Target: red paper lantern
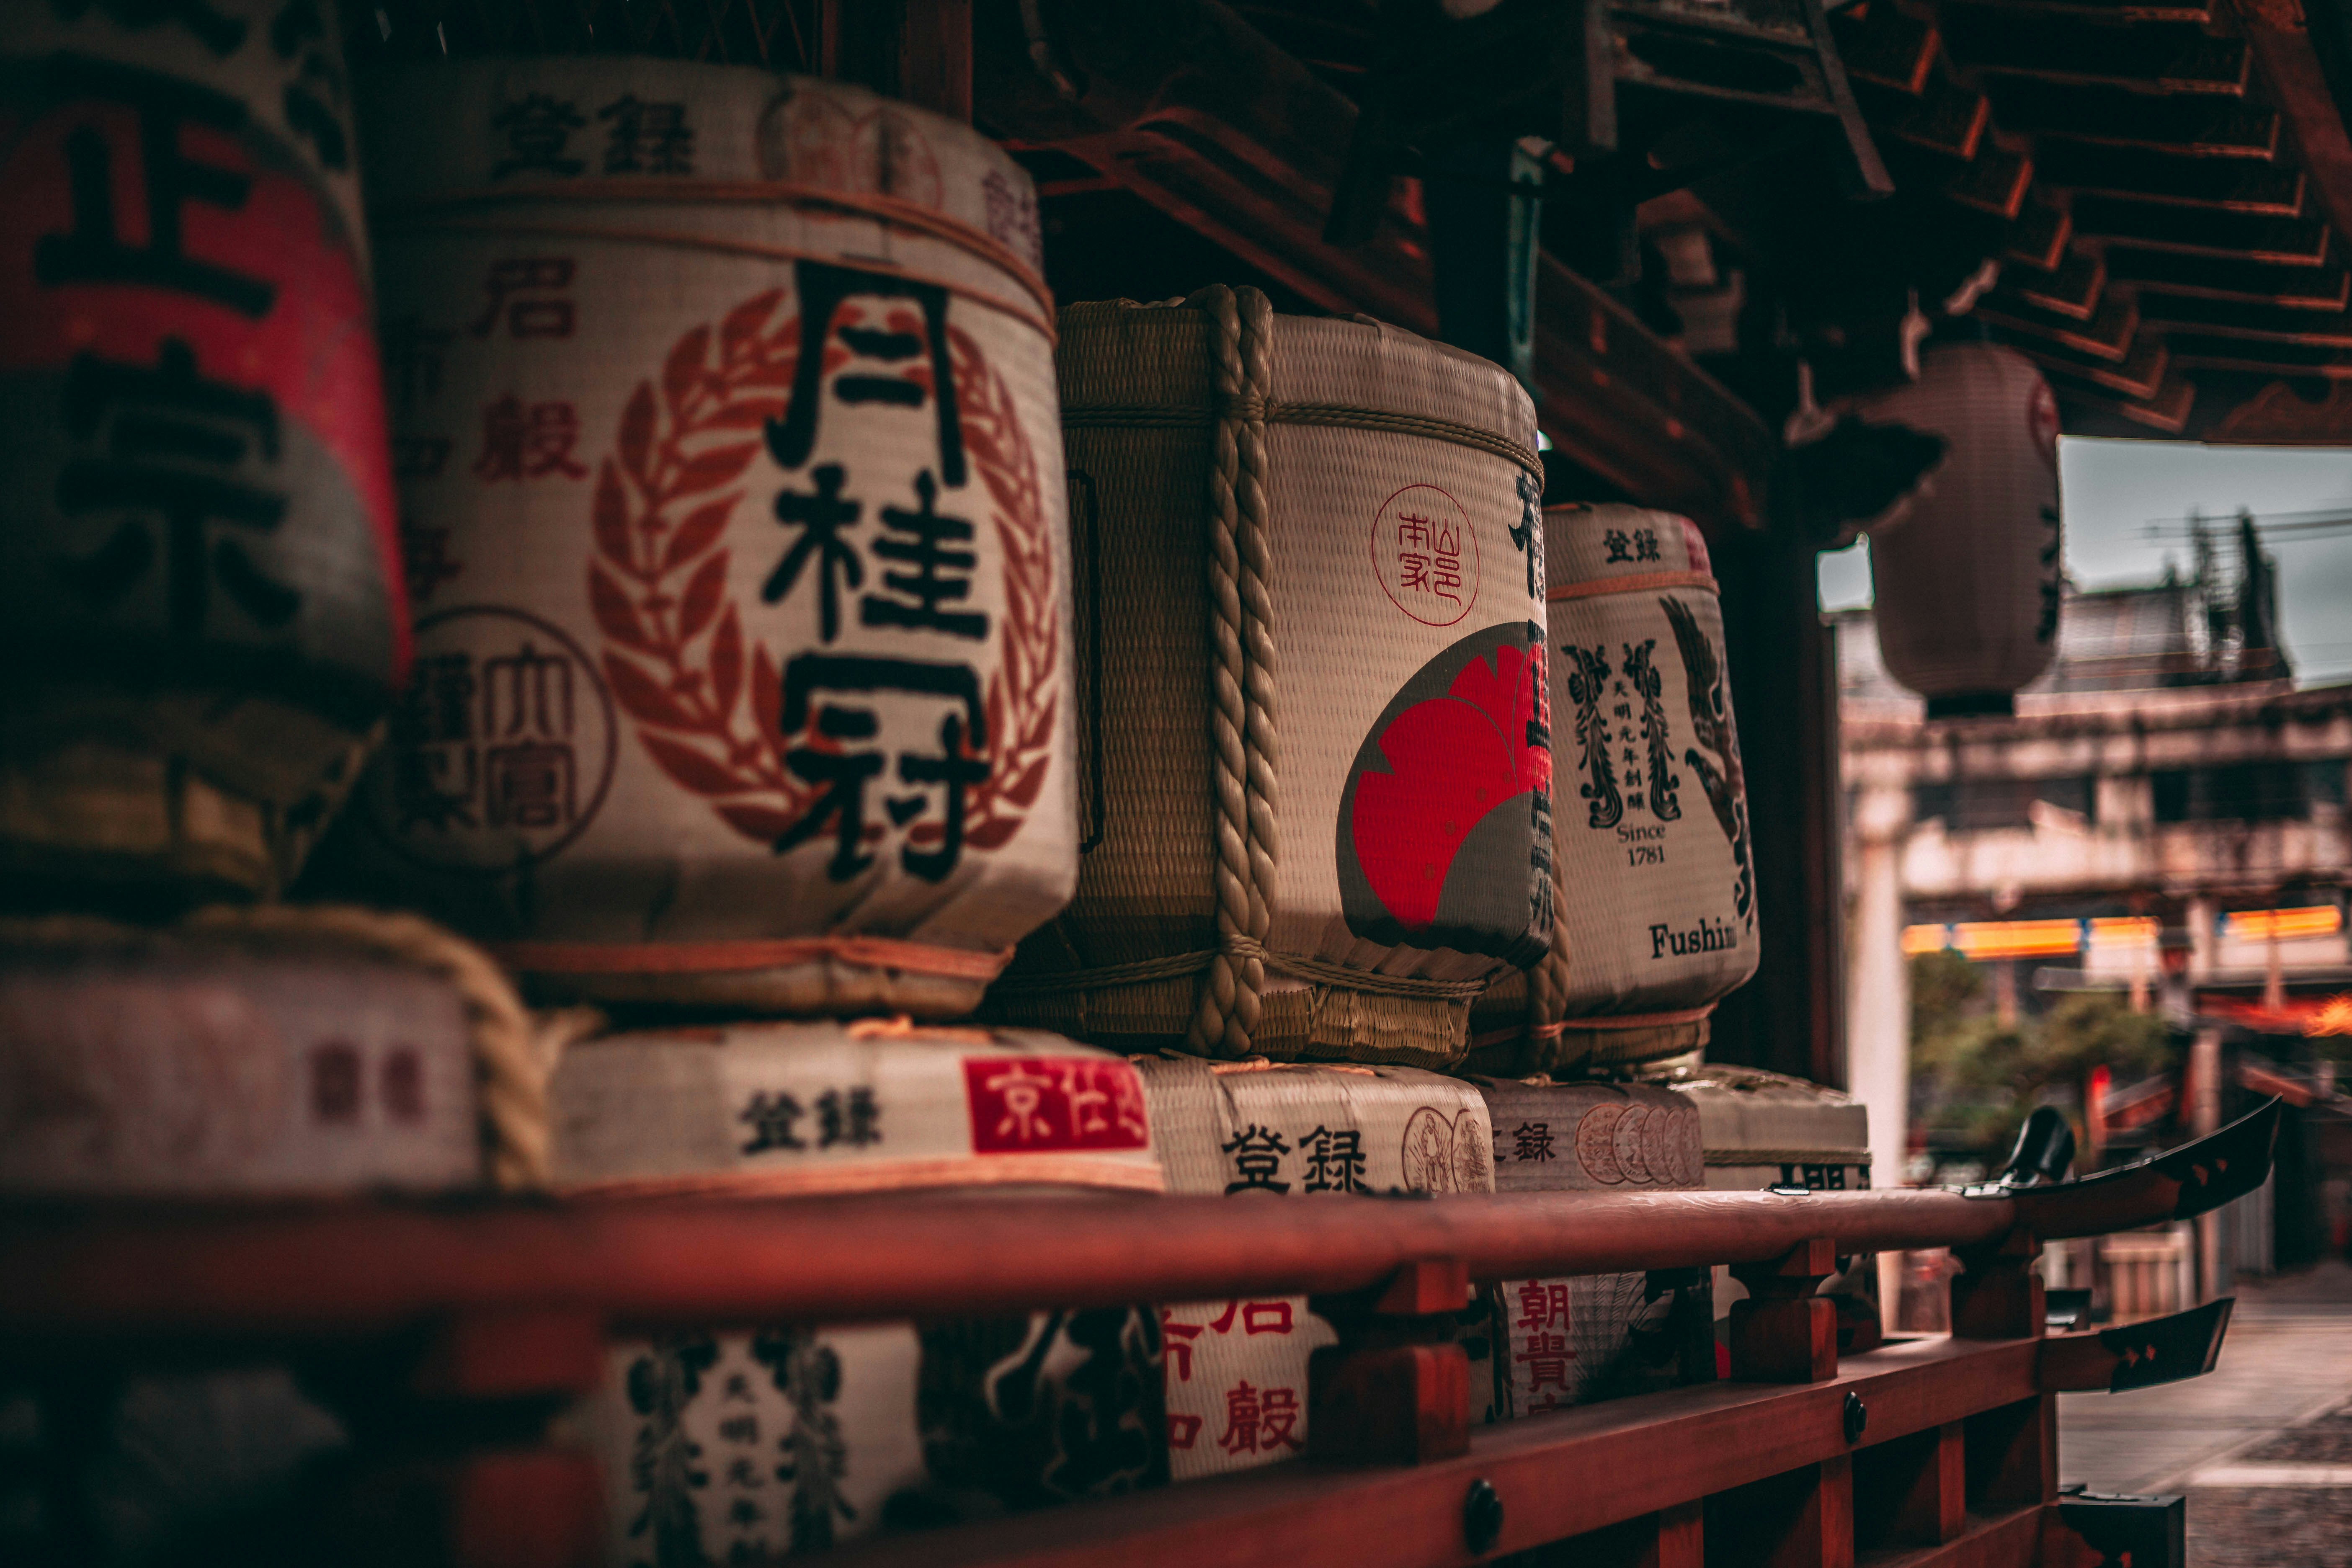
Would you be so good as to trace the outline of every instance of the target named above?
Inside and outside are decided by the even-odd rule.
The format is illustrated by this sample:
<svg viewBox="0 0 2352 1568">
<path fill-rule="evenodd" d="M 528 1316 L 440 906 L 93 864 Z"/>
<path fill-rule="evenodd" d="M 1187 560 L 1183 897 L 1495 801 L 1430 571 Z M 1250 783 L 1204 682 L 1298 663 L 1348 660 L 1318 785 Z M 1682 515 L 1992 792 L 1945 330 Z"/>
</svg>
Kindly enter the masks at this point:
<svg viewBox="0 0 2352 1568">
<path fill-rule="evenodd" d="M 2061 606 L 2061 517 L 2056 449 L 2058 417 L 2050 385 L 2029 360 L 2007 347 L 1971 342 L 1931 349 L 1923 356 L 1918 382 L 1859 401 L 1855 411 L 1870 425 L 1899 425 L 1940 436 L 1948 450 L 1910 506 L 1870 530 L 1877 631 L 1886 666 L 1895 678 L 1927 699 L 1929 719 L 2013 712 L 2013 694 L 2041 674 L 2053 657 Z"/>
</svg>

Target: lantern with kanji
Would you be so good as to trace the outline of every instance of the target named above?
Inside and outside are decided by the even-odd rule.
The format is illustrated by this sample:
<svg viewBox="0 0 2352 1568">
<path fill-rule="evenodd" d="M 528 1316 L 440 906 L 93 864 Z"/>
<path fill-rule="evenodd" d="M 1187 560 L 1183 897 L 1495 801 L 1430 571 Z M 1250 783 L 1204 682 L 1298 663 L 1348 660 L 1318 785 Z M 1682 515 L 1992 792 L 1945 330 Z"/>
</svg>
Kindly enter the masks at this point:
<svg viewBox="0 0 2352 1568">
<path fill-rule="evenodd" d="M 1089 847 L 1069 910 L 1030 940 L 989 1004 L 1006 1016 L 1139 1049 L 1179 1044 L 1217 1057 L 1332 1058 L 1438 1068 L 1461 1059 L 1471 998 L 1542 950 L 1549 917 L 1549 748 L 1544 728 L 1542 532 L 1533 407 L 1495 363 L 1373 321 L 1276 316 L 1257 290 L 1213 288 L 1171 305 L 1086 304 L 1062 311 L 1059 364 L 1081 580 L 1078 614 Z"/>
<path fill-rule="evenodd" d="M 850 87 L 740 68 L 624 58 L 420 65 L 362 83 L 384 287 L 382 310 L 420 661 L 382 762 L 362 788 L 345 870 L 359 886 L 392 889 L 488 941 L 545 991 L 791 1012 L 966 1012 L 1021 936 L 1064 903 L 1076 868 L 1064 484 L 1033 190 L 1017 164 L 969 128 Z"/>
<path fill-rule="evenodd" d="M 1139 1305 L 943 1321 L 671 1334 L 615 1343 L 605 1384 L 575 1413 L 575 1426 L 602 1462 L 614 1562 L 642 1556 L 647 1520 L 658 1520 L 668 1554 L 690 1562 L 765 1562 L 890 1528 L 1129 1492 L 1168 1479 L 1155 1309 Z M 904 1020 L 779 1023 L 619 1034 L 572 1047 L 551 1084 L 555 1184 L 582 1202 L 663 1195 L 816 1195 L 946 1188 L 1154 1193 L 1164 1185 L 1138 1068 L 1123 1058 L 1037 1033 L 909 1026 Z"/>
<path fill-rule="evenodd" d="M 0 38 L 0 869 L 15 903 L 114 906 L 145 914 L 200 897 L 272 895 L 289 878 L 357 778 L 371 736 L 404 677 L 409 640 L 345 79 L 332 5 L 215 0 L 203 5 L 9 5 Z"/>
<path fill-rule="evenodd" d="M 2061 515 L 2056 444 L 2059 416 L 2050 386 L 2032 363 L 2015 351 L 1986 342 L 1937 347 L 1923 354 L 1918 382 L 1860 400 L 1855 410 L 1872 425 L 1900 425 L 1942 437 L 1948 450 L 1916 500 L 1870 534 L 1877 636 L 1890 674 L 1927 700 L 1929 719 L 2013 712 L 2013 694 L 2043 671 L 2053 655 L 2062 602 Z"/>
<path fill-rule="evenodd" d="M 1511 1077 L 1565 1068 L 1617 1066 L 1694 1050 L 1706 1043 L 1714 1005 L 1754 973 L 1758 960 L 1756 891 L 1748 817 L 1717 584 L 1698 527 L 1676 515 L 1622 505 L 1551 507 L 1545 513 L 1550 631 L 1550 729 L 1557 796 L 1551 816 L 1553 922 L 1549 951 L 1525 973 L 1507 976 L 1477 1003 L 1471 1065 Z"/>
</svg>

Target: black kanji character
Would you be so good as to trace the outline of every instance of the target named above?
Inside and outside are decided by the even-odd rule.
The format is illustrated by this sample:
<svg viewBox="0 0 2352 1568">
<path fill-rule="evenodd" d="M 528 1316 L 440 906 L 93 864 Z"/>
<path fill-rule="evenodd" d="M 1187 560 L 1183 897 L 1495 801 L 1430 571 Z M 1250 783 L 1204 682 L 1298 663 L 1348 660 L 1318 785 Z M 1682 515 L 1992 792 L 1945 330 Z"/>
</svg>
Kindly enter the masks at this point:
<svg viewBox="0 0 2352 1568">
<path fill-rule="evenodd" d="M 872 542 L 870 553 L 886 561 L 905 563 L 913 571 L 880 573 L 881 587 L 916 601 L 911 604 L 873 594 L 860 600 L 861 624 L 867 626 L 937 630 L 978 640 L 986 637 L 988 618 L 984 611 L 943 611 L 941 604 L 961 602 L 969 596 L 977 557 L 971 551 L 944 548 L 947 544 L 969 544 L 974 537 L 973 525 L 967 520 L 938 514 L 934 509 L 939 489 L 929 469 L 919 472 L 914 484 L 919 505 L 913 512 L 888 506 L 880 510 L 881 522 L 893 532 Z"/>
<path fill-rule="evenodd" d="M 47 67 L 60 90 L 127 103 L 137 110 L 146 237 L 143 244 L 126 243 L 116 226 L 114 150 L 104 133 L 91 126 L 79 126 L 65 138 L 72 225 L 70 232 L 40 236 L 34 245 L 34 278 L 46 288 L 79 282 L 142 285 L 197 295 L 257 321 L 268 313 L 278 295 L 275 283 L 187 255 L 184 246 L 183 219 L 186 205 L 196 202 L 232 214 L 242 210 L 254 183 L 243 173 L 184 156 L 182 129 L 191 124 L 232 133 L 246 124 L 246 109 L 237 100 L 169 76 L 67 55 Z"/>
<path fill-rule="evenodd" d="M 68 369 L 63 402 L 68 432 L 87 441 L 107 424 L 105 453 L 68 461 L 58 473 L 56 500 L 68 514 L 119 508 L 152 513 L 163 521 L 168 622 L 173 639 L 194 641 L 206 627 L 214 583 L 255 623 L 271 631 L 285 626 L 301 608 L 302 594 L 265 575 L 241 540 L 207 537 L 212 524 L 266 535 L 278 530 L 289 508 L 287 496 L 232 477 L 250 454 L 274 463 L 280 453 L 278 412 L 273 398 L 201 377 L 185 342 L 166 338 L 155 370 L 82 354 Z M 110 607 L 153 567 L 159 549 L 151 525 L 126 518 L 99 550 L 58 567 L 68 587 L 93 608 Z"/>
<path fill-rule="evenodd" d="M 776 497 L 773 509 L 781 524 L 801 526 L 802 533 L 762 585 L 761 599 L 776 605 L 789 594 L 814 555 L 815 559 L 822 639 L 830 644 L 839 630 L 839 595 L 842 587 L 856 588 L 863 584 L 863 568 L 854 549 L 839 538 L 840 531 L 862 516 L 862 503 L 841 499 L 845 472 L 839 464 L 821 464 L 810 474 L 815 488 L 812 494 L 782 489 Z M 778 424 L 768 422 L 767 444 L 774 450 L 778 440 Z"/>
<path fill-rule="evenodd" d="M 1608 530 L 1603 531 L 1603 540 L 1608 551 L 1605 563 L 1632 563 L 1633 559 L 1631 547 L 1632 542 L 1627 532 L 1621 530 Z"/>
<path fill-rule="evenodd" d="M 735 1119 L 752 1128 L 752 1137 L 740 1147 L 740 1152 L 747 1155 L 778 1149 L 804 1150 L 806 1145 L 795 1133 L 795 1124 L 804 1112 L 798 1100 L 787 1091 L 756 1093 Z"/>
<path fill-rule="evenodd" d="M 1518 1162 L 1547 1163 L 1554 1158 L 1554 1138 L 1548 1121 L 1522 1122 L 1513 1134 L 1515 1141 L 1514 1158 Z"/>
<path fill-rule="evenodd" d="M 792 773 L 824 790 L 814 805 L 779 836 L 773 848 L 780 855 L 814 838 L 831 822 L 835 827 L 835 849 L 826 870 L 835 882 L 851 880 L 871 867 L 874 858 L 864 852 L 866 787 L 883 772 L 885 758 L 877 752 L 852 752 L 807 745 L 788 750 L 784 761 Z M 871 711 L 827 706 L 816 712 L 816 733 L 831 742 L 872 740 L 878 731 L 878 720 Z"/>
<path fill-rule="evenodd" d="M 695 132 L 686 122 L 687 105 L 682 102 L 645 102 L 630 93 L 598 111 L 598 120 L 612 122 L 602 167 L 606 174 L 639 173 L 692 174 Z"/>
<path fill-rule="evenodd" d="M 811 261 L 795 262 L 795 288 L 801 305 L 801 350 L 786 417 L 768 424 L 768 446 L 779 465 L 797 468 L 812 455 L 819 424 L 819 397 L 825 347 L 841 306 L 855 297 L 906 298 L 916 301 L 922 313 L 926 337 L 852 328 L 841 332 L 844 342 L 864 357 L 889 360 L 913 358 L 929 346 L 932 387 L 928 394 L 919 384 L 895 376 L 840 375 L 834 384 L 835 395 L 849 403 L 880 402 L 918 407 L 926 395 L 936 397 L 940 474 L 949 489 L 961 488 L 968 479 L 957 397 L 946 332 L 947 291 L 942 286 Z"/>
<path fill-rule="evenodd" d="M 1633 534 L 1635 562 L 1663 562 L 1656 530 L 1636 530 Z"/>
<path fill-rule="evenodd" d="M 1326 1191 L 1360 1192 L 1365 1165 L 1360 1130 L 1332 1131 L 1320 1125 L 1299 1138 L 1299 1148 L 1306 1160 L 1302 1191 L 1307 1193 Z"/>
<path fill-rule="evenodd" d="M 350 146 L 341 110 L 346 96 L 346 82 L 334 53 L 325 47 L 329 37 L 327 25 L 315 0 L 291 0 L 274 19 L 269 35 L 273 49 L 280 62 L 297 63 L 297 78 L 283 88 L 281 104 L 289 128 L 310 141 L 323 167 L 339 171 L 350 166 Z"/>
<path fill-rule="evenodd" d="M 941 753 L 936 757 L 902 752 L 897 764 L 900 782 L 910 784 L 940 784 L 945 788 L 944 818 L 940 845 L 936 850 L 918 850 L 910 842 L 900 849 L 901 865 L 911 874 L 934 883 L 943 880 L 958 865 L 964 838 L 968 788 L 988 777 L 989 768 L 985 759 L 964 754 L 962 721 L 953 713 L 942 719 L 940 732 Z"/>
<path fill-rule="evenodd" d="M 845 1143 L 853 1147 L 862 1147 L 881 1142 L 882 1135 L 878 1128 L 878 1105 L 869 1086 L 854 1086 L 845 1093 L 829 1089 L 816 1101 L 820 1130 L 820 1149 Z"/>
<path fill-rule="evenodd" d="M 1276 1180 L 1282 1157 L 1292 1151 L 1278 1132 L 1253 1124 L 1242 1130 L 1232 1142 L 1220 1145 L 1223 1152 L 1233 1156 L 1233 1164 L 1238 1178 L 1224 1188 L 1227 1194 L 1254 1189 L 1286 1194 L 1291 1184 Z"/>
<path fill-rule="evenodd" d="M 509 153 L 493 168 L 492 178 L 503 178 L 520 172 L 533 171 L 565 176 L 579 174 L 585 166 L 582 160 L 565 156 L 570 134 L 585 124 L 572 103 L 535 92 L 506 104 L 492 122 L 494 128 L 506 132 Z"/>
</svg>

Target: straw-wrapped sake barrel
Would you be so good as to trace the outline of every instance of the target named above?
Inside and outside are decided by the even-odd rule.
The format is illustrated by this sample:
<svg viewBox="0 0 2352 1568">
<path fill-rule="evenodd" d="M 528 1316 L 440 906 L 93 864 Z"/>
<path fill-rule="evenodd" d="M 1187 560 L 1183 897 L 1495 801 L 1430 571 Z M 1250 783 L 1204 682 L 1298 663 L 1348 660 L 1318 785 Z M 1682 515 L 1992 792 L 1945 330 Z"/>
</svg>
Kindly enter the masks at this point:
<svg viewBox="0 0 2352 1568">
<path fill-rule="evenodd" d="M 966 1012 L 1017 939 L 1066 901 L 1076 861 L 1067 689 L 1067 544 L 1047 304 L 1028 177 L 971 129 L 851 88 L 740 68 L 631 59 L 544 58 L 392 70 L 363 84 L 406 542 L 417 603 L 418 674 L 361 797 L 349 870 L 486 940 L 544 989 L 602 998 L 705 1002 L 782 1012 Z"/>
<path fill-rule="evenodd" d="M 70 917 L 0 923 L 0 1198 L 302 1199 L 384 1191 L 459 1191 L 530 1179 L 545 1121 L 529 1075 L 532 1023 L 509 984 L 481 952 L 412 917 L 268 907 L 205 910 L 165 932 Z M 299 1472 L 345 1442 L 344 1427 L 278 1364 L 226 1371 L 152 1372 L 88 1385 L 59 1364 L 34 1381 L 0 1370 L 0 1461 L 15 1478 L 43 1477 L 40 1506 L 0 1508 L 0 1562 L 112 1564 L 200 1560 L 189 1544 L 235 1519 L 239 1551 L 268 1560 L 300 1535 Z"/>
<path fill-rule="evenodd" d="M 1702 534 L 1687 519 L 1625 505 L 1547 509 L 1552 738 L 1555 762 L 1550 949 L 1538 964 L 1496 985 L 1480 1003 L 1474 1065 L 1512 1077 L 1564 1067 L 1637 1062 L 1687 1052 L 1706 1044 L 1713 1005 L 1754 973 L 1758 955 L 1752 849 L 1717 593 Z"/>
<path fill-rule="evenodd" d="M 757 1562 L 889 1529 L 1122 1492 L 1166 1479 L 1158 1325 L 1148 1307 L 842 1328 L 784 1324 L 759 1333 L 687 1334 L 614 1346 L 607 1384 L 577 1412 L 576 1426 L 602 1460 L 614 1563 Z M 1137 1071 L 1124 1059 L 1041 1034 L 866 1023 L 751 1024 L 621 1034 L 572 1047 L 551 1085 L 556 1184 L 584 1201 L 636 1194 L 827 1194 L 1020 1184 L 1062 1190 L 1158 1191 L 1162 1184 Z"/>
<path fill-rule="evenodd" d="M 1698 1111 L 1688 1100 L 1668 1090 L 1636 1085 L 1529 1082 L 1476 1079 L 1492 1126 L 1496 1190 L 1505 1192 L 1687 1190 L 1704 1185 Z M 1507 1419 L 1641 1389 L 1677 1349 L 1665 1333 L 1665 1319 L 1675 1304 L 1671 1295 L 1649 1297 L 1644 1272 L 1569 1278 L 1505 1279 L 1499 1285 L 1496 1331 L 1498 1411 Z"/>
<path fill-rule="evenodd" d="M 1478 1091 L 1466 1083 L 1413 1068 L 1218 1062 L 1172 1057 L 1137 1058 L 1169 1190 L 1185 1194 L 1336 1195 L 1493 1191 L 1496 1185 L 1488 1119 Z M 1302 1296 L 1180 1304 L 1161 1309 L 1170 1474 L 1176 1481 L 1248 1468 L 1305 1452 L 1308 1438 L 1309 1358 L 1339 1337 Z M 1471 1361 L 1472 1420 L 1489 1418 L 1494 1381 L 1484 1313 L 1465 1305 L 1465 1349 Z"/>
<path fill-rule="evenodd" d="M 1440 1067 L 1463 1055 L 1469 1001 L 1500 973 L 1541 952 L 1549 918 L 1541 533 L 1532 407 L 1515 382 L 1493 363 L 1372 321 L 1276 317 L 1255 290 L 1213 289 L 1179 304 L 1081 304 L 1062 312 L 1058 363 L 1083 583 L 1079 617 L 1090 840 L 1069 910 L 1031 939 L 990 1002 L 1006 1016 L 1133 1047 L 1172 1045 L 1226 1058 L 1320 1057 Z"/>
<path fill-rule="evenodd" d="M 194 6 L 18 3 L 0 26 L 0 873 L 12 904 L 139 909 L 278 890 L 357 779 L 368 740 L 404 677 L 409 645 L 365 247 L 333 5 L 222 0 Z"/>
</svg>

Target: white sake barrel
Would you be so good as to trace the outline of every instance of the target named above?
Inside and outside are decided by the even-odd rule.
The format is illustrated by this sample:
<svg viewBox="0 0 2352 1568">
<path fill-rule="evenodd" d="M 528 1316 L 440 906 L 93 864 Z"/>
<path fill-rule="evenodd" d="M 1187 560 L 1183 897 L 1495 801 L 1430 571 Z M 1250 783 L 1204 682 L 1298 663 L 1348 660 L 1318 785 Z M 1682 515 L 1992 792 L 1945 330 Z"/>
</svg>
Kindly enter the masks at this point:
<svg viewBox="0 0 2352 1568">
<path fill-rule="evenodd" d="M 1571 1065 L 1640 1062 L 1703 1047 L 1715 1002 L 1754 973 L 1758 953 L 1752 848 L 1717 587 L 1700 530 L 1686 519 L 1627 505 L 1547 509 L 1552 737 L 1555 764 L 1550 952 L 1524 975 L 1499 984 L 1480 1005 L 1476 1066 L 1515 1077 Z"/>
<path fill-rule="evenodd" d="M 484 959 L 418 921 L 352 915 L 375 940 L 327 915 L 306 931 L 289 915 L 219 910 L 217 920 L 158 933 L 78 920 L 0 924 L 0 1194 L 198 1197 L 314 1195 L 394 1188 L 417 1191 L 475 1188 L 486 1177 L 479 1031 L 521 1032 L 526 1015 Z"/>
<path fill-rule="evenodd" d="M 1478 1091 L 1466 1083 L 1413 1068 L 1218 1062 L 1172 1057 L 1137 1058 L 1170 1191 L 1186 1194 L 1336 1195 L 1494 1191 L 1496 1184 L 1489 1121 Z M 1338 1342 L 1335 1330 L 1299 1296 L 1180 1304 L 1161 1309 L 1170 1474 L 1177 1481 L 1254 1468 L 1305 1452 L 1308 1432 L 1308 1363 L 1314 1350 Z M 1493 1378 L 1483 1327 L 1468 1337 L 1474 1422 L 1488 1418 Z"/>
<path fill-rule="evenodd" d="M 713 1003 L 772 1012 L 966 1012 L 1017 939 L 1066 901 L 1076 868 L 1064 480 L 1033 194 L 1025 174 L 970 128 L 847 87 L 748 69 L 630 58 L 446 62 L 383 73 L 363 87 L 404 513 L 417 614 L 418 674 L 362 799 L 349 872 L 483 938 L 544 989 L 603 998 Z"/>
<path fill-rule="evenodd" d="M 1256 290 L 1213 289 L 1176 305 L 1087 304 L 1064 310 L 1057 358 L 1084 585 L 1078 625 L 1089 744 L 1090 841 L 1069 911 L 1032 939 L 990 1003 L 1006 1016 L 1137 1048 L 1171 1045 L 1225 1058 L 1318 1057 L 1441 1067 L 1463 1056 L 1469 1002 L 1498 974 L 1541 953 L 1549 923 L 1549 769 L 1541 666 L 1543 562 L 1532 406 L 1496 364 L 1370 321 L 1276 317 Z"/>
<path fill-rule="evenodd" d="M 1927 698 L 1928 719 L 2014 712 L 2013 694 L 2044 671 L 2053 656 L 2063 600 L 2057 406 L 2050 384 L 2032 361 L 2011 347 L 1981 342 L 1939 345 L 1922 354 L 1917 382 L 1855 401 L 1854 411 L 1870 424 L 1900 426 L 1941 437 L 1948 450 L 1912 504 L 1870 533 L 1875 626 L 1887 669 L 1898 681 Z"/>
<path fill-rule="evenodd" d="M 900 1527 L 1122 1492 L 1166 1479 L 1158 1325 L 1148 1307 L 946 1321 L 681 1335 L 615 1345 L 605 1386 L 577 1410 L 576 1427 L 603 1462 L 614 1563 L 760 1561 Z M 556 1184 L 583 1200 L 644 1194 L 822 1194 L 1018 1184 L 1058 1190 L 1159 1191 L 1162 1184 L 1138 1072 L 1125 1059 L 1041 1034 L 865 1023 L 748 1024 L 622 1034 L 572 1047 L 551 1084 Z"/>
<path fill-rule="evenodd" d="M 1496 1189 L 1500 1192 L 1687 1190 L 1705 1184 L 1697 1108 L 1672 1091 L 1637 1085 L 1534 1083 L 1481 1079 L 1476 1080 L 1493 1128 Z M 1505 1417 L 1518 1417 L 1637 1390 L 1658 1376 L 1651 1352 L 1671 1366 L 1673 1347 L 1662 1332 L 1672 1297 L 1646 1302 L 1644 1272 L 1566 1278 L 1504 1279 L 1499 1284 L 1496 1331 L 1498 1407 Z M 1657 1331 L 1650 1346 L 1638 1342 L 1637 1325 Z"/>
<path fill-rule="evenodd" d="M 182 5 L 7 3 L 0 5 L 0 868 L 11 905 L 145 910 L 278 891 L 357 779 L 372 735 L 406 678 L 409 641 L 369 277 L 334 5 L 238 0 Z"/>
<path fill-rule="evenodd" d="M 1704 1063 L 1652 1071 L 1644 1081 L 1673 1090 L 1698 1107 L 1707 1189 L 1752 1191 L 1775 1184 L 1832 1191 L 1866 1190 L 1872 1184 L 1867 1108 L 1843 1092 L 1792 1077 L 1726 1064 Z M 1719 1319 L 1748 1292 L 1724 1266 L 1714 1268 L 1715 1310 Z M 1846 1278 L 1858 1285 L 1872 1270 L 1864 1266 L 1850 1269 Z M 1833 1285 L 1830 1293 L 1844 1293 L 1843 1282 Z"/>
</svg>

